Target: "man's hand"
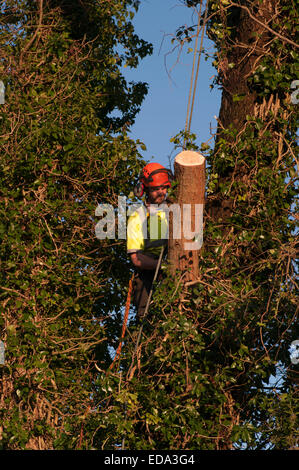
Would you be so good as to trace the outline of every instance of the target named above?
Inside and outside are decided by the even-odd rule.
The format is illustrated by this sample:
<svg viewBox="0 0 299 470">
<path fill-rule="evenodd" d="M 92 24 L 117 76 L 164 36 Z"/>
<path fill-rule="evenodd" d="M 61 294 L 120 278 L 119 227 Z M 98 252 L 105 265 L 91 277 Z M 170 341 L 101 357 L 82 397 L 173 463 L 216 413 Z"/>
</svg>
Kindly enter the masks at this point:
<svg viewBox="0 0 299 470">
<path fill-rule="evenodd" d="M 157 259 L 154 259 L 140 252 L 136 252 L 131 254 L 131 260 L 135 267 L 144 270 L 152 270 L 156 269 L 156 268 L 158 261 Z"/>
</svg>

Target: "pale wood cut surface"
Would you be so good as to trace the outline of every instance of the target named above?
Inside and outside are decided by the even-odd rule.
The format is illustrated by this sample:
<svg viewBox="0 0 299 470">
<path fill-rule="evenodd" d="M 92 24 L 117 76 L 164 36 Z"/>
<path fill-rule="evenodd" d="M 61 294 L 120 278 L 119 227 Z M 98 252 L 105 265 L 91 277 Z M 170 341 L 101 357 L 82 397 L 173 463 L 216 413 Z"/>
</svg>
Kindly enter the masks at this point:
<svg viewBox="0 0 299 470">
<path fill-rule="evenodd" d="M 204 164 L 205 160 L 205 159 L 202 155 L 197 152 L 193 151 L 183 151 L 176 156 L 175 161 L 177 163 L 180 165 L 185 166 L 195 166 Z"/>
</svg>

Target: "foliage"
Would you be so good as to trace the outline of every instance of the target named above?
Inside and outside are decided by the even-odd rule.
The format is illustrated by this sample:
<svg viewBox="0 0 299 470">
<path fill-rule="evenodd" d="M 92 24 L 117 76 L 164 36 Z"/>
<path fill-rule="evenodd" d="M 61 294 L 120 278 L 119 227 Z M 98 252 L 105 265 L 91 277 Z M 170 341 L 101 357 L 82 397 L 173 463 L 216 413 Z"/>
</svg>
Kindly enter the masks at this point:
<svg viewBox="0 0 299 470">
<path fill-rule="evenodd" d="M 110 2 L 98 1 L 68 2 L 19 0 L 13 1 L 1 1 L 1 50 L 0 77 L 6 87 L 6 102 L 1 107 L 1 272 L 0 292 L 2 310 L 1 321 L 1 339 L 5 344 L 5 365 L 1 367 L 1 400 L 0 441 L 2 449 L 72 449 L 82 445 L 80 434 L 87 415 L 94 405 L 92 400 L 97 389 L 94 359 L 98 347 L 104 349 L 107 319 L 113 314 L 119 317 L 128 276 L 119 266 L 127 262 L 119 241 L 96 240 L 94 230 L 96 205 L 103 202 L 117 204 L 117 194 L 127 194 L 132 189 L 130 180 L 137 175 L 142 163 L 137 144 L 128 137 L 126 130 L 134 120 L 147 89 L 145 83 L 126 83 L 121 71 L 123 64 L 135 68 L 142 57 L 151 52 L 151 46 L 136 36 L 131 21 L 139 2 L 122 0 Z"/>
<path fill-rule="evenodd" d="M 252 108 L 239 94 L 231 102 L 243 112 L 237 129 L 234 125 L 219 126 L 215 147 L 209 150 L 204 143 L 203 149 L 208 159 L 208 199 L 204 233 L 204 246 L 200 254 L 201 275 L 196 284 L 184 285 L 179 272 L 174 280 L 167 277 L 156 289 L 149 319 L 143 326 L 141 343 L 135 349 L 139 325 L 130 324 L 130 333 L 120 366 L 107 377 L 114 420 L 112 424 L 119 439 L 125 438 L 126 449 L 288 449 L 298 447 L 296 416 L 298 412 L 298 367 L 290 361 L 289 349 L 293 340 L 298 339 L 297 320 L 298 296 L 296 256 L 297 244 L 296 240 L 297 152 L 296 139 L 298 108 L 290 99 L 290 87 L 298 61 L 297 51 L 294 47 L 297 15 L 295 4 L 279 0 L 267 21 L 266 41 L 262 42 L 261 35 L 245 38 L 249 43 L 240 42 L 240 18 L 251 19 L 245 6 L 254 18 L 263 2 L 238 2 L 211 0 L 209 4 L 208 30 L 216 45 L 215 64 L 218 68 L 217 84 L 221 86 L 233 77 L 237 86 L 239 81 L 254 99 Z M 245 51 L 238 57 L 241 64 L 247 60 L 251 71 L 246 75 L 230 75 L 230 70 L 236 73 L 237 63 L 226 68 L 224 60 L 239 48 Z M 193 134 L 187 135 L 182 131 L 172 139 L 176 148 L 188 138 L 188 148 L 198 148 Z M 188 2 L 192 8 L 199 8 L 200 2 Z M 249 63 L 257 48 L 260 54 Z M 179 29 L 179 42 L 183 34 Z M 108 439 L 107 446 L 114 443 Z M 227 123 L 230 117 L 228 108 Z"/>
<path fill-rule="evenodd" d="M 297 365 L 290 363 L 289 346 L 299 336 L 296 327 L 298 298 L 296 255 L 296 139 L 298 106 L 290 101 L 290 87 L 298 61 L 295 39 L 297 14 L 294 2 L 279 0 L 267 21 L 267 40 L 263 42 L 261 33 L 240 39 L 240 21 L 254 18 L 263 2 L 209 0 L 208 33 L 216 45 L 217 86 L 242 83 L 253 104 L 251 108 L 237 86 L 226 118 L 233 109 L 242 113 L 238 126 L 220 123 L 214 148 L 196 144 L 196 135 L 182 131 L 173 138 L 175 149 L 186 139 L 188 148 L 201 150 L 207 156 L 208 197 L 204 231 L 204 246 L 200 254 L 201 277 L 195 284 L 183 285 L 181 272 L 174 279 L 166 274 L 155 290 L 149 318 L 142 324 L 131 317 L 120 359 L 108 370 L 111 352 L 119 343 L 124 298 L 129 277 L 124 242 L 94 239 L 94 210 L 98 202 L 117 204 L 117 194 L 128 194 L 142 164 L 136 143 L 127 137 L 126 128 L 134 120 L 147 86 L 126 84 L 119 67 L 123 64 L 133 66 L 152 49 L 135 36 L 129 18 L 137 1 L 79 2 L 71 9 L 70 2 L 2 2 L 1 33 L 5 52 L 1 60 L 1 77 L 6 86 L 6 104 L 1 106 L 2 129 L 1 192 L 1 302 L 4 314 L 1 321 L 6 349 L 6 363 L 1 368 L 1 446 L 6 449 L 75 449 L 119 449 L 123 441 L 125 449 L 286 449 L 298 446 L 296 419 L 298 411 Z M 189 27 L 178 30 L 179 42 L 185 34 L 187 45 L 194 28 Z M 187 6 L 198 12 L 201 2 L 185 0 Z M 246 78 L 238 68 L 239 63 L 248 65 Z M 228 61 L 236 52 L 240 54 L 238 64 Z"/>
</svg>

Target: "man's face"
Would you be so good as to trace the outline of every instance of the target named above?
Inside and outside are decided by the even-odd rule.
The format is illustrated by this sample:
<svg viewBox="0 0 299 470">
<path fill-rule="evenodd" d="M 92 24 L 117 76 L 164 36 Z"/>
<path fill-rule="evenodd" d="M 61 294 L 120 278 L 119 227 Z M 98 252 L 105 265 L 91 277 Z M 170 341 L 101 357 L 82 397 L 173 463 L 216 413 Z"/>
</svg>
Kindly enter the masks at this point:
<svg viewBox="0 0 299 470">
<path fill-rule="evenodd" d="M 167 192 L 167 186 L 162 185 L 162 186 L 157 187 L 149 188 L 148 193 L 148 202 L 151 204 L 155 204 L 159 205 L 164 202 Z"/>
</svg>

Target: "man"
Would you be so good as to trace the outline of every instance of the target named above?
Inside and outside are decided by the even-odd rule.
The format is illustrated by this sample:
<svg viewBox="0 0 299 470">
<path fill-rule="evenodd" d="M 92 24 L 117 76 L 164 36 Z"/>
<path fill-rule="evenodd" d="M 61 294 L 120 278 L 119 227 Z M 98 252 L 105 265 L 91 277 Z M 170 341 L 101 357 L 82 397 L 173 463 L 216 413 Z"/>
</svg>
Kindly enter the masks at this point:
<svg viewBox="0 0 299 470">
<path fill-rule="evenodd" d="M 140 197 L 145 193 L 145 203 L 132 213 L 128 220 L 127 233 L 127 251 L 130 256 L 136 272 L 134 280 L 134 305 L 136 306 L 138 317 L 144 316 L 147 301 L 157 266 L 162 247 L 167 245 L 168 233 L 168 229 L 167 206 L 165 202 L 168 188 L 171 186 L 171 171 L 157 163 L 149 163 L 143 170 L 140 177 L 140 182 L 135 192 L 136 195 Z"/>
</svg>

